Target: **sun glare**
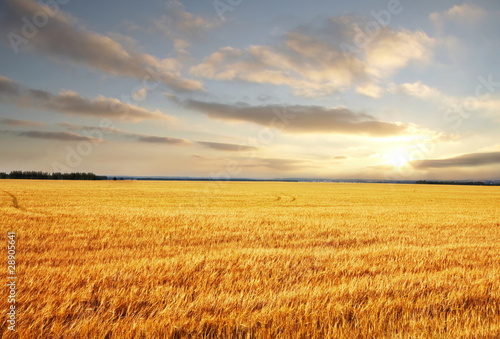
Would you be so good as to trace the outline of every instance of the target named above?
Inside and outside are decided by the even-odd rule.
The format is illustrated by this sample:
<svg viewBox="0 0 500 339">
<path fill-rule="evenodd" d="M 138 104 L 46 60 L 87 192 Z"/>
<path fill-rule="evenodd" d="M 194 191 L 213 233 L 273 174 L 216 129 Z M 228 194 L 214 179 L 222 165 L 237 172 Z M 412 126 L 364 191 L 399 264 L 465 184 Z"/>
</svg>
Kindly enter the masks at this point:
<svg viewBox="0 0 500 339">
<path fill-rule="evenodd" d="M 403 150 L 395 150 L 395 151 L 384 154 L 383 157 L 385 164 L 391 165 L 397 168 L 403 167 L 404 166 L 408 163 L 409 159 L 408 154 Z"/>
</svg>

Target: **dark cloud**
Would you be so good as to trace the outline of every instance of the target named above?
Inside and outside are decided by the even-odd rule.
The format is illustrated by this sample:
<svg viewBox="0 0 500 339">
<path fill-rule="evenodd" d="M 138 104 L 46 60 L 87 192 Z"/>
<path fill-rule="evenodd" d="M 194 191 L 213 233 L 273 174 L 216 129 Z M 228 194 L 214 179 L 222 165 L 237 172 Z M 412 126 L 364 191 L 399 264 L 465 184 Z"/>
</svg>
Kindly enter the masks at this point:
<svg viewBox="0 0 500 339">
<path fill-rule="evenodd" d="M 117 128 L 111 127 L 99 127 L 80 125 L 75 125 L 70 123 L 64 122 L 66 123 L 60 123 L 59 125 L 64 127 L 69 130 L 90 131 L 95 131 L 100 130 L 104 134 L 111 134 L 126 141 L 134 141 L 146 143 L 166 144 L 173 145 L 187 145 L 192 143 L 189 140 L 180 138 L 167 137 L 161 136 L 154 136 L 142 134 L 134 133 L 122 130 Z"/>
<path fill-rule="evenodd" d="M 73 91 L 63 91 L 56 95 L 50 93 L 42 90 L 26 88 L 10 79 L 5 77 L 0 76 L 0 101 L 7 102 L 22 106 L 45 110 L 52 110 L 71 115 L 79 115 L 83 116 L 116 119 L 135 122 L 145 120 L 171 120 L 174 118 L 157 111 L 149 111 L 143 108 L 122 102 L 117 99 L 100 96 L 93 99 L 86 98 Z"/>
<path fill-rule="evenodd" d="M 251 106 L 244 104 L 238 104 L 232 105 L 192 100 L 187 100 L 185 104 L 187 108 L 200 112 L 214 119 L 233 121 L 250 122 L 268 127 L 281 126 L 284 132 L 297 133 L 337 133 L 367 135 L 377 137 L 400 135 L 407 131 L 408 127 L 404 124 L 380 121 L 371 115 L 353 112 L 345 108 L 326 108 L 318 106 L 304 106 L 300 105 L 288 106 L 269 105 L 261 106 Z"/>
<path fill-rule="evenodd" d="M 348 158 L 347 156 L 333 156 L 332 159 L 335 160 L 344 160 Z"/>
<path fill-rule="evenodd" d="M 128 136 L 135 137 L 138 141 L 148 143 L 155 143 L 166 144 L 181 145 L 190 144 L 189 140 L 178 138 L 166 137 L 152 136 L 136 134 L 129 133 L 127 134 L 123 134 Z"/>
<path fill-rule="evenodd" d="M 32 138 L 47 139 L 59 140 L 66 141 L 90 141 L 91 139 L 85 136 L 73 133 L 67 132 L 55 132 L 35 131 L 27 131 L 23 132 L 19 132 L 18 135 Z"/>
<path fill-rule="evenodd" d="M 21 86 L 10 79 L 6 77 L 2 76 L 0 76 L 0 98 L 4 97 L 15 96 L 19 96 L 21 90 Z"/>
<path fill-rule="evenodd" d="M 142 54 L 137 51 L 128 49 L 118 42 L 106 36 L 86 30 L 79 26 L 76 19 L 61 10 L 55 11 L 40 3 L 29 0 L 5 0 L 2 26 L 6 28 L 8 39 L 12 41 L 15 33 L 19 39 L 28 40 L 20 46 L 11 46 L 15 50 L 19 47 L 43 53 L 50 56 L 76 64 L 81 64 L 109 74 L 145 79 L 150 83 L 156 80 L 178 91 L 190 91 L 203 89 L 202 83 L 196 80 L 184 78 L 180 75 L 180 66 L 175 59 L 159 59 L 152 55 Z M 21 30 L 23 22 L 21 18 L 32 18 L 37 12 L 48 16 L 47 23 L 37 31 L 32 38 L 26 39 Z"/>
<path fill-rule="evenodd" d="M 57 124 L 58 125 L 63 127 L 68 130 L 73 131 L 92 131 L 99 130 L 103 132 L 104 133 L 119 133 L 123 132 L 122 130 L 112 127 L 103 127 L 84 125 L 74 124 L 67 122 L 62 122 Z"/>
<path fill-rule="evenodd" d="M 70 91 L 65 91 L 53 96 L 51 100 L 42 104 L 44 108 L 77 115 L 81 115 L 114 118 L 124 118 L 131 121 L 154 120 L 169 120 L 173 118 L 156 111 L 152 112 L 140 107 L 123 103 L 116 99 L 99 96 L 93 99 L 89 99 L 82 96 L 77 93 Z"/>
<path fill-rule="evenodd" d="M 0 119 L 0 123 L 6 125 L 14 126 L 27 127 L 42 127 L 46 125 L 42 122 L 38 122 L 29 120 L 20 120 L 8 118 L 4 118 L 6 119 Z"/>
<path fill-rule="evenodd" d="M 29 96 L 35 99 L 39 100 L 43 100 L 47 101 L 52 99 L 52 94 L 48 92 L 42 90 L 32 89 L 28 89 L 27 92 Z"/>
<path fill-rule="evenodd" d="M 492 164 L 500 164 L 500 152 L 486 152 L 484 153 L 472 153 L 450 158 L 444 159 L 439 159 L 421 160 L 410 162 L 414 167 L 419 169 L 438 168 L 461 167 L 473 167 Z"/>
<path fill-rule="evenodd" d="M 239 145 L 233 144 L 223 143 L 198 141 L 198 145 L 199 144 L 205 147 L 223 151 L 230 151 L 234 152 L 241 151 L 250 151 L 257 150 L 257 147 Z"/>
<path fill-rule="evenodd" d="M 81 135 L 75 133 L 67 132 L 58 132 L 36 131 L 12 131 L 4 130 L 0 132 L 0 133 L 7 134 L 16 135 L 16 136 L 32 138 L 39 139 L 43 139 L 65 141 L 90 141 L 94 143 L 98 142 L 102 142 L 102 140 L 98 139 L 91 138 Z"/>
</svg>

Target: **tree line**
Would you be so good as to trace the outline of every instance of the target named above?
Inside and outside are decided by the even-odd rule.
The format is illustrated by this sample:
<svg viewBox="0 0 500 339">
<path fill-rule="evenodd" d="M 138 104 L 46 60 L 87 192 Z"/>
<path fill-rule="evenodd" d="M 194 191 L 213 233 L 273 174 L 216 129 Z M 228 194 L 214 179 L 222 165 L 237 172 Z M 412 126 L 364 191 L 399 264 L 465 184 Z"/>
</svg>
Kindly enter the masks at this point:
<svg viewBox="0 0 500 339">
<path fill-rule="evenodd" d="M 53 173 L 38 171 L 11 171 L 10 173 L 0 172 L 0 179 L 28 179 L 51 180 L 107 180 L 107 176 L 99 176 L 93 173 L 89 172 L 79 172 L 65 173 L 57 172 Z"/>
<path fill-rule="evenodd" d="M 417 183 L 415 184 L 421 184 L 440 185 L 477 185 L 481 186 L 488 185 L 494 185 L 492 184 L 488 184 L 484 182 L 480 181 L 434 181 L 420 180 L 415 182 Z"/>
</svg>

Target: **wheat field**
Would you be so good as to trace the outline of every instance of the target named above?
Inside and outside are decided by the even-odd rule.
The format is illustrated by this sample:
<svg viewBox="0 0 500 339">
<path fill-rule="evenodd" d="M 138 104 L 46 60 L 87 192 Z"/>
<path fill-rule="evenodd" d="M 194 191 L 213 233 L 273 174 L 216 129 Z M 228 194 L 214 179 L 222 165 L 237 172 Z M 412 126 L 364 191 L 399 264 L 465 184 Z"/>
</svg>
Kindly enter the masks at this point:
<svg viewBox="0 0 500 339">
<path fill-rule="evenodd" d="M 500 332 L 500 187 L 366 184 L 226 182 L 218 184 L 207 182 L 63 181 L 0 180 L 0 221 L 5 245 L 8 230 L 17 233 L 18 309 L 17 333 L 8 332 L 6 322 L 1 323 L 4 338 L 388 338 L 499 338 Z M 3 310 L 7 310 L 6 298 L 2 297 Z"/>
</svg>

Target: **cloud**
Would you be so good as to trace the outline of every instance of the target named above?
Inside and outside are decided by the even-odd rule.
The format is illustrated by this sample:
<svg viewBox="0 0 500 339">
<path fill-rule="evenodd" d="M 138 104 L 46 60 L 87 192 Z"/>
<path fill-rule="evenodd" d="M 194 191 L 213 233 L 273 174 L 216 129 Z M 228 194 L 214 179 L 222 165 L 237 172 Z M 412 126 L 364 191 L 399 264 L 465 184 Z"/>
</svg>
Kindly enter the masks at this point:
<svg viewBox="0 0 500 339">
<path fill-rule="evenodd" d="M 117 99 L 100 96 L 93 99 L 86 98 L 73 91 L 63 91 L 56 95 L 35 89 L 30 89 L 23 86 L 6 77 L 0 76 L 0 101 L 16 104 L 20 106 L 43 110 L 54 110 L 65 114 L 89 117 L 109 118 L 135 122 L 146 120 L 163 120 L 172 121 L 176 118 L 164 114 L 159 111 L 149 111 L 143 108 L 122 102 Z"/>
<path fill-rule="evenodd" d="M 368 73 L 379 79 L 387 78 L 393 74 L 398 70 L 404 68 L 411 61 L 416 60 L 425 62 L 429 61 L 431 53 L 431 47 L 435 44 L 434 40 L 421 31 L 413 32 L 405 30 L 397 31 L 390 28 L 383 28 L 380 33 L 368 46 L 365 50 L 365 61 L 368 66 Z"/>
<path fill-rule="evenodd" d="M 395 94 L 403 94 L 417 98 L 425 101 L 429 101 L 434 104 L 436 103 L 442 106 L 442 111 L 463 115 L 463 117 L 468 117 L 471 111 L 477 112 L 481 115 L 492 119 L 496 121 L 500 121 L 500 99 L 489 93 L 482 96 L 477 94 L 474 96 L 461 97 L 444 94 L 439 90 L 433 87 L 428 86 L 419 81 L 412 83 L 406 83 L 398 85 L 394 84 L 389 85 L 388 92 Z"/>
<path fill-rule="evenodd" d="M 309 161 L 305 161 L 300 159 L 291 159 L 269 158 L 254 158 L 252 161 L 246 164 L 242 164 L 241 166 L 250 168 L 255 167 L 262 167 L 282 171 L 292 171 L 310 167 L 315 167 Z"/>
<path fill-rule="evenodd" d="M 483 115 L 491 118 L 498 122 L 500 119 L 500 99 L 492 97 L 493 98 L 487 98 L 482 100 L 476 97 L 470 97 L 463 100 L 462 106 L 467 110 L 475 111 L 479 112 Z"/>
<path fill-rule="evenodd" d="M 4 76 L 0 76 L 0 98 L 7 98 L 10 96 L 18 96 L 20 92 L 22 89 L 20 85 L 14 82 L 10 79 L 9 78 Z"/>
<path fill-rule="evenodd" d="M 307 168 L 318 167 L 310 161 L 301 159 L 266 158 L 252 157 L 253 158 L 236 157 L 230 159 L 238 164 L 238 167 L 252 169 L 257 168 L 264 169 L 262 168 L 283 171 L 296 171 Z M 201 161 L 208 162 L 212 162 L 231 161 L 227 158 L 205 156 L 200 154 L 192 154 L 193 158 Z"/>
<path fill-rule="evenodd" d="M 88 137 L 73 133 L 65 132 L 55 132 L 35 131 L 27 131 L 23 132 L 18 132 L 18 135 L 32 138 L 47 139 L 59 140 L 66 141 L 89 141 L 94 140 Z"/>
<path fill-rule="evenodd" d="M 27 127 L 41 127 L 45 126 L 45 124 L 41 122 L 34 121 L 28 120 L 20 120 L 8 118 L 3 118 L 5 119 L 0 119 L 0 123 L 3 124 L 12 126 Z"/>
<path fill-rule="evenodd" d="M 335 160 L 344 160 L 348 158 L 347 156 L 333 156 L 332 159 Z"/>
<path fill-rule="evenodd" d="M 459 5 L 455 5 L 444 11 L 434 12 L 428 16 L 436 29 L 437 35 L 440 40 L 439 45 L 449 48 L 450 57 L 454 59 L 465 57 L 468 60 L 467 56 L 471 54 L 468 50 L 472 48 L 477 48 L 477 44 L 482 42 L 491 45 L 491 39 L 496 40 L 496 35 L 498 23 L 498 16 L 500 13 L 497 8 L 490 6 L 486 9 L 471 3 L 466 3 Z M 454 55 L 459 53 L 464 55 Z"/>
<path fill-rule="evenodd" d="M 92 138 L 74 133 L 68 132 L 58 132 L 36 131 L 14 131 L 2 130 L 0 133 L 6 134 L 10 134 L 18 136 L 31 138 L 64 141 L 89 141 L 93 143 L 98 143 L 103 141 L 100 139 Z"/>
<path fill-rule="evenodd" d="M 390 76 L 413 60 L 428 60 L 434 41 L 421 31 L 396 30 L 389 27 L 381 28 L 373 38 L 363 44 L 365 48 L 358 48 L 360 27 L 364 27 L 362 20 L 353 16 L 346 15 L 341 17 L 333 17 L 316 24 L 304 25 L 285 33 L 277 45 L 253 45 L 245 49 L 226 47 L 221 48 L 204 59 L 201 63 L 190 68 L 192 74 L 199 77 L 227 81 L 243 80 L 249 82 L 289 86 L 295 95 L 310 97 L 346 90 L 359 85 L 358 92 L 375 97 L 381 94 L 375 83 Z M 359 53 L 352 53 L 344 46 L 349 46 Z"/>
<path fill-rule="evenodd" d="M 186 11 L 184 5 L 179 1 L 175 0 L 167 2 L 167 7 L 168 13 L 159 17 L 159 18 L 153 21 L 155 28 L 165 34 L 169 38 L 175 38 L 179 36 L 183 36 L 197 39 L 201 37 L 209 31 L 219 26 L 221 22 L 215 19 L 208 19 Z"/>
<path fill-rule="evenodd" d="M 58 124 L 69 130 L 88 131 L 95 131 L 99 130 L 103 134 L 109 134 L 114 135 L 126 141 L 132 141 L 146 143 L 158 144 L 179 145 L 187 145 L 191 144 L 191 141 L 182 138 L 178 138 L 162 136 L 155 136 L 130 132 L 122 130 L 117 128 L 111 127 L 100 127 L 81 125 L 76 125 L 66 122 Z"/>
<path fill-rule="evenodd" d="M 79 115 L 116 118 L 126 116 L 125 120 L 137 121 L 148 120 L 171 120 L 174 118 L 163 114 L 159 111 L 152 112 L 134 105 L 126 104 L 116 99 L 99 96 L 94 99 L 88 99 L 72 91 L 64 91 L 53 97 L 51 101 L 43 104 L 42 107 L 55 110 L 61 112 Z"/>
<path fill-rule="evenodd" d="M 143 101 L 145 98 L 146 100 L 147 94 L 148 92 L 146 87 L 141 87 L 143 88 L 139 89 L 132 94 L 132 98 L 136 101 Z"/>
<path fill-rule="evenodd" d="M 392 83 L 389 87 L 389 91 L 393 93 L 400 93 L 422 99 L 422 100 L 435 99 L 444 99 L 443 94 L 437 89 L 426 85 L 421 82 L 422 81 L 418 81 L 413 83 L 405 83 L 398 85 Z"/>
<path fill-rule="evenodd" d="M 198 141 L 198 145 L 199 144 L 205 147 L 210 148 L 217 150 L 226 151 L 236 152 L 241 151 L 250 151 L 257 150 L 258 148 L 250 146 L 239 145 L 233 144 L 224 143 L 210 142 Z"/>
<path fill-rule="evenodd" d="M 186 108 L 202 113 L 213 119 L 229 121 L 249 122 L 264 126 L 282 126 L 284 132 L 297 133 L 333 133 L 367 135 L 375 137 L 380 137 L 400 135 L 406 132 L 409 126 L 399 123 L 379 121 L 371 115 L 353 112 L 345 108 L 328 108 L 317 106 L 304 106 L 300 105 L 286 106 L 271 105 L 259 106 L 251 106 L 244 104 L 236 104 L 232 105 L 192 100 L 185 100 Z"/>
<path fill-rule="evenodd" d="M 367 83 L 357 87 L 356 90 L 357 93 L 362 94 L 366 96 L 374 98 L 378 98 L 381 97 L 384 91 L 382 88 L 374 84 Z"/>
<path fill-rule="evenodd" d="M 100 130 L 106 133 L 117 133 L 121 131 L 122 130 L 112 127 L 101 127 L 85 125 L 81 125 L 75 124 L 68 122 L 61 122 L 57 124 L 57 125 L 61 126 L 70 131 L 85 131 Z"/>
<path fill-rule="evenodd" d="M 266 94 L 260 94 L 262 95 L 258 95 L 256 99 L 261 102 L 278 101 L 280 100 L 276 97 Z"/>
<path fill-rule="evenodd" d="M 136 50 L 128 49 L 118 42 L 107 36 L 83 29 L 75 18 L 60 10 L 56 11 L 47 6 L 31 0 L 7 0 L 6 2 L 3 25 L 8 32 L 7 36 L 11 42 L 11 47 L 15 50 L 21 45 L 29 50 L 43 53 L 53 58 L 80 65 L 84 65 L 109 74 L 136 78 L 149 82 L 157 81 L 164 84 L 177 91 L 192 91 L 203 90 L 203 84 L 196 80 L 184 78 L 181 73 L 181 65 L 173 58 L 159 59 L 152 55 L 140 53 Z M 48 18 L 47 23 L 35 32 L 32 38 L 27 39 L 21 30 L 24 18 L 33 18 L 36 13 L 45 14 Z M 23 43 L 17 43 L 13 41 L 23 41 Z"/>
<path fill-rule="evenodd" d="M 472 24 L 478 22 L 485 17 L 486 17 L 487 13 L 484 9 L 474 4 L 464 4 L 460 5 L 455 5 L 445 12 L 445 16 L 450 19 L 457 22 L 462 23 L 460 24 L 467 23 Z"/>
<path fill-rule="evenodd" d="M 199 154 L 196 153 L 192 155 L 192 157 L 199 160 L 208 161 L 218 161 L 223 160 L 223 158 L 217 157 L 212 157 Z"/>
<path fill-rule="evenodd" d="M 450 158 L 444 159 L 439 159 L 421 160 L 410 162 L 414 167 L 419 169 L 438 168 L 461 167 L 473 167 L 492 164 L 500 164 L 500 152 L 487 152 L 483 153 L 474 153 L 466 154 Z"/>
<path fill-rule="evenodd" d="M 184 145 L 192 143 L 185 139 L 179 138 L 166 137 L 156 136 L 141 135 L 139 134 L 128 133 L 126 134 L 122 134 L 134 138 L 136 138 L 139 142 L 152 143 L 168 144 L 173 145 Z"/>
</svg>

